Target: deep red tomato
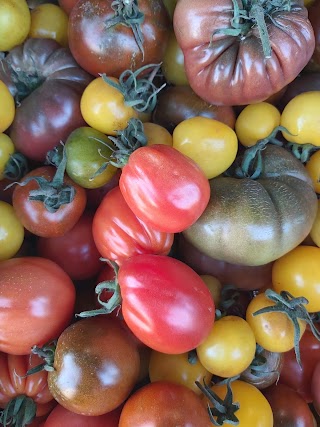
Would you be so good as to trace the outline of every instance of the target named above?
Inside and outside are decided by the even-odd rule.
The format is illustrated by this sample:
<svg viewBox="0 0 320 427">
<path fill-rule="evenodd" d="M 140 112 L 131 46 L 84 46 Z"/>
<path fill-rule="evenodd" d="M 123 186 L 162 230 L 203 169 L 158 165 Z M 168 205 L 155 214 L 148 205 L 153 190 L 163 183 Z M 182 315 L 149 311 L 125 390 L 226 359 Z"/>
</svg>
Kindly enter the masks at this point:
<svg viewBox="0 0 320 427">
<path fill-rule="evenodd" d="M 174 235 L 171 233 L 167 233 L 155 230 L 146 223 L 138 219 L 127 204 L 120 190 L 119 185 L 113 189 L 105 196 L 97 210 L 94 217 L 92 230 L 95 243 L 102 257 L 116 261 L 118 265 L 131 256 L 144 253 L 167 255 L 171 249 Z"/>
<path fill-rule="evenodd" d="M 311 382 L 311 396 L 313 405 L 318 415 L 320 415 L 320 359 L 316 364 L 313 371 Z"/>
<path fill-rule="evenodd" d="M 202 171 L 195 162 L 170 146 L 158 144 L 139 148 L 130 155 L 128 163 L 123 167 L 119 182 L 120 189 L 128 205 L 137 217 L 156 229 L 165 232 L 177 233 L 187 228 L 197 220 L 207 206 L 210 196 L 210 189 L 209 182 Z"/>
<path fill-rule="evenodd" d="M 29 354 L 33 345 L 42 345 L 58 337 L 68 324 L 72 318 L 75 299 L 75 288 L 70 278 L 58 265 L 51 261 L 40 257 L 21 257 L 0 262 L 0 350 L 9 354 L 22 355 Z"/>
<path fill-rule="evenodd" d="M 49 238 L 39 237 L 37 244 L 37 251 L 39 256 L 50 259 L 55 262 L 74 280 L 83 280 L 91 278 L 98 274 L 102 267 L 100 260 L 100 255 L 93 239 L 92 230 L 93 214 L 89 212 L 85 212 L 73 228 L 62 236 Z"/>
<path fill-rule="evenodd" d="M 208 427 L 212 426 L 206 409 L 202 402 L 202 399 L 191 390 L 185 386 L 165 381 L 157 381 L 149 384 L 141 388 L 130 397 L 125 404 L 122 410 L 119 423 L 119 427 L 177 427 Z"/>
<path fill-rule="evenodd" d="M 69 15 L 71 11 L 75 5 L 78 1 L 79 0 L 58 0 L 58 2 L 61 8 Z"/>
<path fill-rule="evenodd" d="M 114 2 L 102 0 L 80 0 L 72 9 L 69 18 L 69 46 L 74 57 L 83 69 L 96 76 L 105 72 L 108 76 L 119 77 L 122 72 L 128 69 L 135 70 L 146 64 L 155 64 L 161 62 L 166 48 L 169 34 L 170 21 L 166 8 L 161 0 L 133 0 L 129 1 L 121 0 Z M 137 40 L 141 41 L 141 46 L 138 45 Z"/>
<path fill-rule="evenodd" d="M 30 191 L 39 189 L 39 185 L 35 180 L 31 180 L 25 186 L 16 185 L 13 194 L 13 206 L 18 217 L 23 226 L 32 233 L 38 236 L 47 237 L 56 237 L 64 235 L 68 231 L 77 223 L 85 209 L 86 203 L 86 193 L 85 189 L 77 185 L 66 175 L 63 182 L 67 185 L 72 185 L 75 189 L 75 197 L 70 203 L 62 204 L 54 213 L 47 210 L 43 202 L 36 200 L 30 200 Z M 52 166 L 43 166 L 38 168 L 34 169 L 25 176 L 22 181 L 26 180 L 30 177 L 41 177 L 51 181 L 56 173 L 56 169 Z"/>
<path fill-rule="evenodd" d="M 171 354 L 175 354 L 187 352 L 195 348 L 205 339 L 212 327 L 215 315 L 215 309 L 213 300 L 208 288 L 200 277 L 189 267 L 183 263 L 168 256 L 144 254 L 134 256 L 124 261 L 119 269 L 118 278 L 122 299 L 122 312 L 125 321 L 136 337 L 149 347 L 160 352 Z"/>
<path fill-rule="evenodd" d="M 60 405 L 57 405 L 51 413 L 44 424 L 44 427 L 110 427 L 118 427 L 118 424 L 121 411 L 118 409 L 100 416 L 86 416 L 74 413 L 66 409 Z"/>
</svg>

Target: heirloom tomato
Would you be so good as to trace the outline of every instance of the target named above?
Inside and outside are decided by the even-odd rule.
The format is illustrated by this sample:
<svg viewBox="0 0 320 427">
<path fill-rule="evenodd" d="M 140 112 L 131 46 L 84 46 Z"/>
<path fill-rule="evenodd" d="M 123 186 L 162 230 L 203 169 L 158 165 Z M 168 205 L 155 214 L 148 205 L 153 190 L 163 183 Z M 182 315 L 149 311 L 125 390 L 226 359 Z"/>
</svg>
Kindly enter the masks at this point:
<svg viewBox="0 0 320 427">
<path fill-rule="evenodd" d="M 317 198 L 313 188 L 312 182 L 303 164 L 284 148 L 273 145 L 248 148 L 243 155 L 240 168 L 231 169 L 229 175 L 210 179 L 211 196 L 209 203 L 203 213 L 197 221 L 183 232 L 184 237 L 203 253 L 208 256 L 235 264 L 254 266 L 266 264 L 278 258 L 293 249 L 305 239 L 310 231 L 317 212 Z M 253 165 L 250 157 L 254 153 Z"/>
<path fill-rule="evenodd" d="M 27 38 L 30 27 L 31 20 L 30 13 L 26 0 L 2 0 L 0 3 L 0 51 L 8 51 L 20 44 Z"/>
<path fill-rule="evenodd" d="M 78 1 L 79 0 L 58 0 L 58 2 L 61 8 L 69 15 L 72 9 Z"/>
<path fill-rule="evenodd" d="M 320 379 L 320 358 L 314 368 L 313 374 L 312 375 L 311 386 L 312 400 L 313 406 L 318 415 L 320 414 L 320 397 L 319 393 Z"/>
<path fill-rule="evenodd" d="M 0 262 L 0 326 L 1 330 L 0 345 L 0 350 L 9 354 L 24 355 L 29 354 L 33 345 L 42 345 L 54 339 L 65 329 L 72 317 L 75 299 L 75 288 L 70 278 L 58 265 L 51 261 L 40 257 L 21 257 Z M 16 297 L 21 294 L 21 298 Z"/>
<path fill-rule="evenodd" d="M 315 46 L 314 32 L 308 17 L 308 13 L 300 0 L 280 1 L 276 4 L 268 1 L 259 2 L 223 0 L 216 1 L 208 0 L 179 0 L 174 13 L 174 28 L 177 40 L 183 52 L 185 68 L 189 84 L 196 93 L 207 102 L 218 105 L 245 105 L 263 101 L 280 90 L 293 80 L 307 64 L 313 53 Z"/>
<path fill-rule="evenodd" d="M 320 8 L 319 1 L 317 1 L 313 0 L 313 4 L 312 5 L 309 9 L 309 18 L 314 31 L 315 37 L 315 49 L 312 57 L 308 66 L 312 69 L 320 70 Z M 305 0 L 309 2 L 311 1 L 309 0 Z"/>
<path fill-rule="evenodd" d="M 310 236 L 313 242 L 319 247 L 320 247 L 320 200 L 318 200 L 318 208 L 316 218 L 313 224 L 312 228 L 310 232 Z"/>
<path fill-rule="evenodd" d="M 0 111 L 0 133 L 1 133 L 8 129 L 9 127 L 12 123 L 14 119 L 15 113 L 15 104 L 14 99 L 8 88 L 3 81 L 0 80 L 0 93 L 1 105 L 2 107 Z"/>
<path fill-rule="evenodd" d="M 147 145 L 162 144 L 171 146 L 173 145 L 173 141 L 172 136 L 168 130 L 166 128 L 159 125 L 155 123 L 149 122 L 144 122 L 143 125 L 144 133 L 147 139 Z"/>
<path fill-rule="evenodd" d="M 118 186 L 108 192 L 108 193 L 103 199 L 95 214 L 92 229 L 93 237 L 98 250 L 102 257 L 116 261 L 119 265 L 126 259 L 134 255 L 145 253 L 167 255 L 169 252 L 173 243 L 173 234 L 155 230 L 146 223 L 136 217 L 125 201 Z"/>
<path fill-rule="evenodd" d="M 184 68 L 184 57 L 180 47 L 177 42 L 175 34 L 173 30 L 172 30 L 169 35 L 168 45 L 165 51 L 163 59 L 161 68 L 166 81 L 174 85 L 188 85 L 188 82 Z"/>
<path fill-rule="evenodd" d="M 17 216 L 13 208 L 10 204 L 0 200 L 0 261 L 11 258 L 17 253 L 21 246 L 23 242 L 24 238 L 24 228 Z"/>
<path fill-rule="evenodd" d="M 1 180 L 5 177 L 6 171 L 6 167 L 11 156 L 15 151 L 15 148 L 11 139 L 9 136 L 3 133 L 0 133 L 0 180 Z"/>
<path fill-rule="evenodd" d="M 306 164 L 306 168 L 313 182 L 314 188 L 317 194 L 320 194 L 320 148 L 319 150 L 312 154 Z"/>
</svg>

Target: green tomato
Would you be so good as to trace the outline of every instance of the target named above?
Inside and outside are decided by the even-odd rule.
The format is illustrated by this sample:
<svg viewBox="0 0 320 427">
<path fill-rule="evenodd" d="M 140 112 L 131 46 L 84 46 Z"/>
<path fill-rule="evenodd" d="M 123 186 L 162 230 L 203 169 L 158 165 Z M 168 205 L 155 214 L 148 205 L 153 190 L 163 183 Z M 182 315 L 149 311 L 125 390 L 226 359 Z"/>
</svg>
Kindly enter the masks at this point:
<svg viewBox="0 0 320 427">
<path fill-rule="evenodd" d="M 65 144 L 67 159 L 67 163 L 66 172 L 73 181 L 84 188 L 92 189 L 101 187 L 111 180 L 117 169 L 113 165 L 108 164 L 112 150 L 112 143 L 106 135 L 90 127 L 80 127 L 72 132 L 69 136 Z"/>
</svg>

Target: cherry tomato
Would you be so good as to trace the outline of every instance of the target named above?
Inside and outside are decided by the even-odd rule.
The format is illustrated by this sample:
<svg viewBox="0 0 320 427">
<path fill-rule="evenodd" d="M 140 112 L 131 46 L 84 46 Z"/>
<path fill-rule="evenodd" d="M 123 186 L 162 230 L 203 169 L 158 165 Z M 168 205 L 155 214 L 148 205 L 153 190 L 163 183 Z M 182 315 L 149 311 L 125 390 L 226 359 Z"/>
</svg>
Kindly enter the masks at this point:
<svg viewBox="0 0 320 427">
<path fill-rule="evenodd" d="M 15 148 L 13 143 L 10 137 L 4 133 L 0 133 L 0 180 L 4 179 L 4 175 L 6 170 L 6 166 L 9 160 L 11 155 L 15 152 Z"/>
<path fill-rule="evenodd" d="M 1 331 L 0 350 L 9 354 L 22 355 L 29 354 L 33 345 L 42 345 L 56 338 L 65 328 L 72 318 L 75 299 L 75 288 L 70 278 L 58 265 L 51 261 L 40 257 L 21 257 L 0 262 L 0 327 Z"/>
<path fill-rule="evenodd" d="M 238 375 L 246 369 L 250 364 L 255 356 L 256 344 L 254 333 L 247 322 L 240 317 L 234 316 L 225 316 L 215 322 L 209 334 L 201 344 L 196 349 L 201 364 L 210 372 L 214 375 L 221 377 L 232 377 Z"/>
<path fill-rule="evenodd" d="M 20 44 L 27 38 L 29 32 L 31 21 L 30 12 L 26 0 L 2 0 L 0 3 L 0 51 L 8 51 Z"/>
<path fill-rule="evenodd" d="M 12 258 L 19 250 L 23 242 L 24 238 L 24 228 L 17 216 L 13 208 L 10 204 L 0 200 L 0 261 Z"/>
<path fill-rule="evenodd" d="M 184 56 L 180 47 L 177 42 L 175 34 L 173 30 L 169 34 L 169 38 L 167 46 L 164 55 L 162 63 L 162 71 L 165 78 L 168 82 L 174 85 L 178 85 L 182 86 L 184 85 L 188 85 L 188 80 L 185 72 L 184 65 Z"/>
<path fill-rule="evenodd" d="M 208 288 L 211 294 L 214 301 L 216 307 L 218 307 L 220 303 L 221 299 L 221 295 L 222 285 L 220 280 L 213 276 L 208 274 L 202 274 L 204 275 L 200 275 L 201 279 L 204 281 Z"/>
<path fill-rule="evenodd" d="M 1 133 L 8 129 L 12 123 L 14 119 L 15 113 L 15 103 L 14 99 L 9 90 L 7 86 L 0 79 L 0 97 L 1 101 L 0 120 L 0 133 Z M 3 137 L 1 137 L 1 147 L 3 143 Z M 0 17 L 1 15 L 1 4 L 0 6 Z"/>
<path fill-rule="evenodd" d="M 305 306 L 309 312 L 316 312 L 320 311 L 320 248 L 317 247 L 301 245 L 291 251 L 277 260 L 273 263 L 272 276 L 273 289 L 279 293 L 284 290 L 296 297 L 304 297 L 310 302 Z"/>
<path fill-rule="evenodd" d="M 259 102 L 261 103 L 252 104 L 245 107 L 240 113 L 236 121 L 235 128 L 236 133 L 241 144 L 247 147 L 254 145 L 260 140 L 269 136 L 276 127 L 280 125 L 280 111 L 274 106 L 266 102 Z"/>
<path fill-rule="evenodd" d="M 320 194 L 320 150 L 318 150 L 310 156 L 310 158 L 306 164 L 306 168 L 313 182 L 316 193 Z"/>
<path fill-rule="evenodd" d="M 198 116 L 183 121 L 176 126 L 173 133 L 173 147 L 196 162 L 203 171 L 208 179 L 214 178 L 228 169 L 235 159 L 238 148 L 238 142 L 236 133 L 228 126 L 222 122 L 205 117 Z"/>
<path fill-rule="evenodd" d="M 54 4 L 47 3 L 45 4 L 41 4 L 33 9 L 31 12 L 31 24 L 29 34 L 29 38 L 48 38 L 56 40 L 58 43 L 64 47 L 68 47 L 68 16 L 64 10 L 60 7 Z"/>
<path fill-rule="evenodd" d="M 155 123 L 149 122 L 147 122 L 143 124 L 144 130 L 145 135 L 147 139 L 147 145 L 162 144 L 172 146 L 173 144 L 172 136 L 169 131 L 165 128 Z"/>
<path fill-rule="evenodd" d="M 319 247 L 320 247 L 320 200 L 318 200 L 318 208 L 316 217 L 311 230 L 310 232 L 310 236 L 313 242 Z"/>
</svg>

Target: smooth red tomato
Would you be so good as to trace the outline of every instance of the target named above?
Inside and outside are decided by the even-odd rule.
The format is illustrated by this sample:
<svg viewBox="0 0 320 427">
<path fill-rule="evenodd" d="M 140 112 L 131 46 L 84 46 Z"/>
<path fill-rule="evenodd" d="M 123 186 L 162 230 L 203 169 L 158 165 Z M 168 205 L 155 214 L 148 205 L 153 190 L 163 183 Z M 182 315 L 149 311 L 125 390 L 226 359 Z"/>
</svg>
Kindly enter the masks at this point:
<svg viewBox="0 0 320 427">
<path fill-rule="evenodd" d="M 173 233 L 167 233 L 155 230 L 143 221 L 138 219 L 127 204 L 118 186 L 108 192 L 109 193 L 103 199 L 94 216 L 92 232 L 95 243 L 102 257 L 116 261 L 120 265 L 127 257 L 144 253 L 167 255 L 172 247 L 174 237 Z"/>
<path fill-rule="evenodd" d="M 318 361 L 314 368 L 311 381 L 311 393 L 313 405 L 318 415 L 320 415 L 320 364 L 320 360 L 318 360 Z"/>
<path fill-rule="evenodd" d="M 69 323 L 73 314 L 75 298 L 75 288 L 70 278 L 58 265 L 51 261 L 40 257 L 21 257 L 0 262 L 0 350 L 9 354 L 22 355 L 29 354 L 34 345 L 40 346 L 58 337 Z"/>
<path fill-rule="evenodd" d="M 130 155 L 128 163 L 123 167 L 119 182 L 120 189 L 127 203 L 136 216 L 156 229 L 166 232 L 176 233 L 185 229 L 195 222 L 203 212 L 207 205 L 210 197 L 210 186 L 206 176 L 195 162 L 177 150 L 169 146 L 157 144 L 139 148 Z"/>
<path fill-rule="evenodd" d="M 125 322 L 138 339 L 151 348 L 160 352 L 171 354 L 177 354 L 187 352 L 198 346 L 208 335 L 214 321 L 215 309 L 213 300 L 208 288 L 200 277 L 187 265 L 173 258 L 166 256 L 145 254 L 134 256 L 124 261 L 119 269 L 118 278 L 122 299 L 122 311 Z"/>
<path fill-rule="evenodd" d="M 47 238 L 39 237 L 37 244 L 37 252 L 39 256 L 49 259 L 55 262 L 74 280 L 83 280 L 91 278 L 95 276 L 100 272 L 102 265 L 100 259 L 100 255 L 94 241 L 92 233 L 93 214 L 89 212 L 85 212 L 73 228 L 62 236 Z"/>
</svg>

